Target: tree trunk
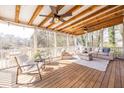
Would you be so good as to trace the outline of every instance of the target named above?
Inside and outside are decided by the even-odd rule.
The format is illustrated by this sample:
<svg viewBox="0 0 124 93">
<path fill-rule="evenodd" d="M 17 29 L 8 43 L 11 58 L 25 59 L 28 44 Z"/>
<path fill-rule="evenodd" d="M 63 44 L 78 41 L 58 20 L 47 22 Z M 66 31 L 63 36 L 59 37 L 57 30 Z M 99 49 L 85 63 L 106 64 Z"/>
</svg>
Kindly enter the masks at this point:
<svg viewBox="0 0 124 93">
<path fill-rule="evenodd" d="M 121 33 L 123 46 L 121 47 L 124 47 L 124 23 L 120 25 L 120 33 Z"/>
<path fill-rule="evenodd" d="M 109 30 L 109 44 L 111 47 L 115 47 L 115 35 L 114 26 L 110 27 L 109 26 L 108 32 Z"/>
</svg>

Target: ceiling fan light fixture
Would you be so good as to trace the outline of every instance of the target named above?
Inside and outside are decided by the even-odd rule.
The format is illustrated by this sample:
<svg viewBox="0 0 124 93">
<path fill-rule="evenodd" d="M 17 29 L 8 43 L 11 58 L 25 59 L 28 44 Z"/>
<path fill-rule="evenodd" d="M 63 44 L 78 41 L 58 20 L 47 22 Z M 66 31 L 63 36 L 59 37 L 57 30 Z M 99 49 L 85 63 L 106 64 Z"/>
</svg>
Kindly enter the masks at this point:
<svg viewBox="0 0 124 93">
<path fill-rule="evenodd" d="M 87 33 L 86 29 L 84 32 L 85 33 Z"/>
<path fill-rule="evenodd" d="M 58 23 L 59 21 L 59 19 L 58 18 L 54 18 L 54 23 Z"/>
</svg>

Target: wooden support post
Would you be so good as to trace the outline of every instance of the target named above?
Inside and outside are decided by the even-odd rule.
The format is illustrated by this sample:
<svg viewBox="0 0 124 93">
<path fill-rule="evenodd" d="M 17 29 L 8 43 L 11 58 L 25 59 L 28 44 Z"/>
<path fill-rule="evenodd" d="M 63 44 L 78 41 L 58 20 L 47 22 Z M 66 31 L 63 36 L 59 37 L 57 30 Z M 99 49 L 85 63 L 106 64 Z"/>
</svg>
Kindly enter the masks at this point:
<svg viewBox="0 0 124 93">
<path fill-rule="evenodd" d="M 67 51 L 69 48 L 69 36 L 68 38 L 69 35 L 67 33 L 66 38 L 66 43 Z"/>
<path fill-rule="evenodd" d="M 56 36 L 56 32 L 54 32 L 54 56 L 57 56 L 57 52 L 56 49 L 57 51 L 57 47 Z"/>
<path fill-rule="evenodd" d="M 123 27 L 122 36 L 123 48 L 123 58 L 124 56 L 124 13 L 123 16 Z"/>
<path fill-rule="evenodd" d="M 124 58 L 124 17 L 123 17 L 123 23 L 120 25 L 120 32 L 122 37 L 122 50 L 121 50 L 122 51 L 122 58 Z M 124 16 L 124 15 L 123 15 Z"/>
<path fill-rule="evenodd" d="M 104 29 L 101 29 L 100 34 L 100 44 L 101 42 L 100 47 L 103 48 L 103 33 Z"/>
<path fill-rule="evenodd" d="M 34 29 L 33 40 L 34 52 L 38 51 L 37 50 L 37 29 L 36 28 Z"/>
<path fill-rule="evenodd" d="M 93 33 L 92 31 L 91 36 L 92 42 L 91 40 L 92 44 L 92 49 L 94 45 L 93 44 Z"/>
<path fill-rule="evenodd" d="M 76 51 L 77 43 L 77 38 L 78 37 L 74 36 L 74 45 Z"/>
<path fill-rule="evenodd" d="M 87 49 L 88 45 L 88 33 L 86 31 L 86 37 L 85 35 L 86 39 L 86 45 L 85 45 Z"/>
<path fill-rule="evenodd" d="M 123 27 L 122 37 L 123 39 L 123 49 L 124 47 L 124 16 L 123 19 L 123 25 L 122 23 Z"/>
</svg>

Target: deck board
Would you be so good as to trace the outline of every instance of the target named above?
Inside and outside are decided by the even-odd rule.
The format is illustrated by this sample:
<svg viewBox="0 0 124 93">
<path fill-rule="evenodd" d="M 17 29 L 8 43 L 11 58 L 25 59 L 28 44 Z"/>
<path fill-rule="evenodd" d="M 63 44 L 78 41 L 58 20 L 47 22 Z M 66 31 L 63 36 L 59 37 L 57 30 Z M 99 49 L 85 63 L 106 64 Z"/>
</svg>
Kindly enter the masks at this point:
<svg viewBox="0 0 124 93">
<path fill-rule="evenodd" d="M 95 75 L 97 71 L 95 70 L 93 70 L 93 71 L 85 80 L 79 87 L 86 87 L 88 84 L 92 79 Z"/>
<path fill-rule="evenodd" d="M 87 68 L 85 71 L 81 70 L 83 71 L 81 75 L 80 73 L 77 77 L 77 78 L 74 79 L 65 86 L 66 88 L 71 87 L 79 81 L 80 81 L 81 78 L 84 77 L 85 74 L 89 71 L 91 70 Z"/>
<path fill-rule="evenodd" d="M 108 86 L 109 88 L 113 88 L 114 87 L 115 79 L 115 71 L 116 67 L 114 66 L 116 66 L 116 62 L 114 60 L 112 66 L 112 71 L 110 75 Z"/>
<path fill-rule="evenodd" d="M 109 87 L 108 86 L 109 80 L 112 68 L 112 63 L 110 62 L 107 69 L 105 73 L 105 75 L 102 82 L 100 87 L 103 88 Z"/>
<path fill-rule="evenodd" d="M 124 62 L 120 62 L 121 74 L 121 78 L 122 88 L 124 88 Z"/>
<path fill-rule="evenodd" d="M 106 72 L 100 72 L 100 75 L 93 87 L 95 88 L 99 88 L 101 86 L 105 73 Z"/>
<path fill-rule="evenodd" d="M 78 70 L 79 68 L 78 67 L 80 66 L 77 65 L 73 67 L 76 69 L 71 69 L 65 70 L 67 71 L 63 73 L 56 78 L 57 79 L 52 80 L 52 82 L 47 81 L 50 83 L 46 86 L 49 88 L 50 87 L 58 87 L 56 86 L 60 84 L 60 83 L 65 81 L 67 79 L 65 78 L 70 78 L 73 74 L 74 73 L 77 71 L 80 71 Z M 44 87 L 45 87 L 45 86 L 44 85 Z"/>
<path fill-rule="evenodd" d="M 116 70 L 115 83 L 115 88 L 120 88 L 121 86 L 121 79 L 120 75 L 121 77 L 120 72 L 120 61 L 117 61 L 116 64 Z"/>
<path fill-rule="evenodd" d="M 80 86 L 88 77 L 93 71 L 92 69 L 90 70 L 86 73 L 85 74 L 82 78 L 77 81 L 72 87 L 72 88 L 79 87 L 80 87 Z"/>
<path fill-rule="evenodd" d="M 91 88 L 94 86 L 100 75 L 100 73 L 101 72 L 97 71 L 95 76 L 93 77 L 89 83 L 89 85 L 88 83 L 86 87 Z"/>
<path fill-rule="evenodd" d="M 77 70 L 75 70 L 69 74 L 67 74 L 67 77 L 66 77 L 60 81 L 56 83 L 57 84 L 53 86 L 58 87 L 62 87 L 67 86 L 65 85 L 69 83 L 67 82 L 69 82 L 76 78 L 77 77 L 76 73 L 78 72 L 79 73 L 82 71 L 79 69 Z"/>
<path fill-rule="evenodd" d="M 29 85 L 23 85 L 25 88 L 25 86 L 32 87 L 49 88 L 80 88 L 78 87 L 84 88 L 88 87 L 89 88 L 119 88 L 124 87 L 124 60 L 116 59 L 115 60 L 110 62 L 106 70 L 107 71 L 101 71 L 90 68 L 74 63 L 61 63 L 63 64 L 67 64 L 65 66 L 61 66 L 61 65 L 62 64 L 56 65 L 53 67 L 58 67 L 58 69 L 52 70 L 47 73 L 43 75 L 43 80 L 33 83 Z M 18 87 L 21 85 L 17 84 L 19 85 L 14 84 L 16 85 L 13 84 L 13 87 Z M 24 80 L 28 79 L 29 78 L 24 78 Z M 45 69 L 42 73 L 46 71 Z"/>
</svg>

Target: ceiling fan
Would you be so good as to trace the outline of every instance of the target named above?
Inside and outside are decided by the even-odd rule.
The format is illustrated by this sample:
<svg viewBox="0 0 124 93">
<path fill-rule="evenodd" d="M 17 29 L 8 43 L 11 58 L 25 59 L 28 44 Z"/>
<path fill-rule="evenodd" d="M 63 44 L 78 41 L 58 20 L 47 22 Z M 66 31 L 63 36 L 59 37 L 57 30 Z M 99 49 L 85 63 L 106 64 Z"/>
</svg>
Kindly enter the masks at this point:
<svg viewBox="0 0 124 93">
<path fill-rule="evenodd" d="M 82 29 L 84 33 L 87 33 L 89 29 L 87 27 L 83 27 Z"/>
<path fill-rule="evenodd" d="M 51 17 L 52 19 L 51 23 L 57 23 L 58 21 L 65 22 L 65 20 L 63 18 L 67 17 L 72 16 L 72 13 L 59 14 L 58 11 L 59 13 L 59 6 L 55 7 L 56 6 L 50 6 L 50 8 L 52 12 L 53 13 L 49 16 L 50 15 L 44 15 L 40 14 L 39 16 L 46 17 Z"/>
</svg>

